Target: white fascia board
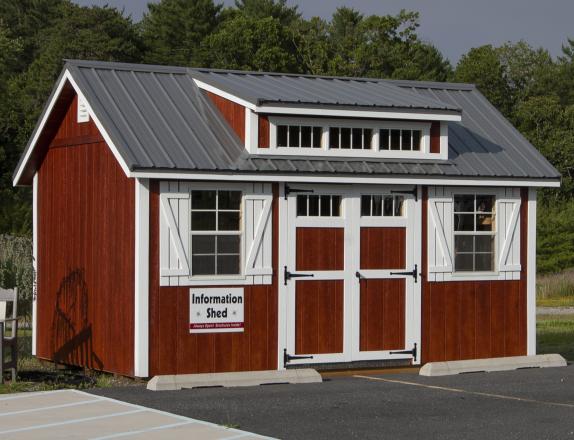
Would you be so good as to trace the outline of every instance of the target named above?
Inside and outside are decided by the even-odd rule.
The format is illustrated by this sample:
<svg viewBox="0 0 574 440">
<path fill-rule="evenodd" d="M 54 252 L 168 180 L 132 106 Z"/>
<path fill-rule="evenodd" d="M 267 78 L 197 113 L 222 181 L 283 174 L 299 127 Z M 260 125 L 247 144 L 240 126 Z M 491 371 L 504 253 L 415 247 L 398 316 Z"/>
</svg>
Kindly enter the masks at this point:
<svg viewBox="0 0 574 440">
<path fill-rule="evenodd" d="M 88 110 L 90 116 L 93 120 L 101 134 L 111 150 L 114 156 L 122 168 L 127 177 L 131 177 L 129 168 L 121 156 L 104 127 L 95 114 L 89 102 L 80 89 L 69 70 L 66 70 L 63 75 L 49 104 L 33 136 L 32 140 L 23 160 L 13 180 L 13 186 L 18 186 L 23 172 L 26 166 L 49 117 L 55 104 L 59 98 L 66 81 L 70 82 L 79 98 L 84 101 Z"/>
<path fill-rule="evenodd" d="M 33 179 L 33 242 L 33 281 L 32 304 L 32 355 L 35 356 L 37 352 L 36 345 L 37 347 L 37 303 L 38 287 L 37 283 L 38 255 L 38 172 L 35 172 Z"/>
<path fill-rule="evenodd" d="M 149 371 L 149 250 L 149 180 L 137 178 L 135 182 L 135 243 L 134 308 L 135 312 L 134 321 L 134 376 L 139 377 L 149 377 Z"/>
<path fill-rule="evenodd" d="M 217 88 L 197 79 L 192 79 L 199 88 L 215 94 L 226 99 L 252 110 L 257 110 L 255 105 L 236 96 Z"/>
<path fill-rule="evenodd" d="M 433 113 L 430 109 L 428 113 L 418 111 L 408 112 L 392 110 L 359 110 L 337 109 L 332 109 L 321 107 L 306 107 L 268 106 L 258 106 L 255 111 L 258 113 L 269 114 L 299 115 L 302 116 L 325 116 L 355 118 L 388 119 L 399 119 L 431 121 L 447 121 L 460 122 L 463 116 L 457 113 Z"/>
<path fill-rule="evenodd" d="M 194 173 L 170 172 L 162 172 L 132 171 L 131 176 L 136 178 L 167 179 L 206 181 L 269 182 L 304 183 L 331 183 L 364 184 L 423 185 L 458 186 L 482 186 L 517 187 L 560 187 L 560 181 L 549 181 L 518 179 L 511 179 L 505 180 L 500 179 L 452 178 L 448 179 L 440 178 L 410 176 L 394 177 L 374 177 L 335 175 L 325 176 L 311 176 L 271 174 L 223 173 L 204 173 L 198 172 Z"/>
</svg>

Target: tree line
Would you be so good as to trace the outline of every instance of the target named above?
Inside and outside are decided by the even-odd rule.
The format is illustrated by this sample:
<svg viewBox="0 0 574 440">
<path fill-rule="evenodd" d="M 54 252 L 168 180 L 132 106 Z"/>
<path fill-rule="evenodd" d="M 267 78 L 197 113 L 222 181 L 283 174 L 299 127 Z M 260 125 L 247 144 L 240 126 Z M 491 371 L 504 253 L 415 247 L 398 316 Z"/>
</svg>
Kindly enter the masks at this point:
<svg viewBox="0 0 574 440">
<path fill-rule="evenodd" d="M 339 7 L 329 19 L 314 17 L 305 20 L 296 6 L 288 6 L 284 0 L 237 0 L 233 7 L 225 7 L 211 0 L 165 0 L 149 4 L 143 18 L 137 22 L 120 10 L 112 7 L 80 6 L 68 0 L 2 0 L 0 8 L 0 234 L 28 237 L 31 233 L 31 194 L 28 188 L 11 188 L 12 173 L 66 58 L 281 72 L 475 83 L 486 96 L 563 174 L 563 184 L 560 190 L 542 190 L 539 212 L 539 268 L 543 271 L 556 271 L 574 265 L 574 40 L 565 38 L 561 56 L 552 57 L 546 49 L 532 47 L 523 41 L 495 46 L 487 45 L 470 49 L 454 67 L 436 47 L 418 36 L 419 14 L 413 11 L 402 11 L 397 14 L 365 15 L 352 8 Z"/>
</svg>

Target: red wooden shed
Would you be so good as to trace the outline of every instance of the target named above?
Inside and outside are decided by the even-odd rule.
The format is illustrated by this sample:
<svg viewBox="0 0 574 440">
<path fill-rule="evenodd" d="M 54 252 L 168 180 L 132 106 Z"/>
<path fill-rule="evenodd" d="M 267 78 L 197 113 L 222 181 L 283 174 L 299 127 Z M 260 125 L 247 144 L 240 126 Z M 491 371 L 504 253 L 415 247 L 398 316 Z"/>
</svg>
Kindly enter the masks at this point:
<svg viewBox="0 0 574 440">
<path fill-rule="evenodd" d="M 34 301 L 33 351 L 39 358 L 132 376 L 281 369 L 312 365 L 324 368 L 421 364 L 432 361 L 535 354 L 536 188 L 560 186 L 560 175 L 524 137 L 471 85 L 358 78 L 343 78 L 79 61 L 67 61 L 14 175 L 14 184 L 34 186 L 34 253 L 37 275 L 37 294 Z"/>
</svg>

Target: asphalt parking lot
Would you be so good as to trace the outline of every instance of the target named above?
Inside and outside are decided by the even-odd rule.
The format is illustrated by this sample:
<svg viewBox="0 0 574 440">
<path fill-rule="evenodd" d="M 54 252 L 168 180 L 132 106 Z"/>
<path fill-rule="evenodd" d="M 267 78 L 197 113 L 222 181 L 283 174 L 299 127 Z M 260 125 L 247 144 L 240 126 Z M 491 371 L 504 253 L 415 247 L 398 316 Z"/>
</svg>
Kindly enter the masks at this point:
<svg viewBox="0 0 574 440">
<path fill-rule="evenodd" d="M 364 375 L 356 372 L 353 376 L 333 377 L 320 384 L 279 385 L 239 388 L 212 388 L 174 391 L 152 392 L 140 387 L 97 389 L 93 393 L 177 414 L 283 439 L 401 439 L 405 438 L 460 439 L 574 439 L 574 365 L 563 368 L 533 369 L 494 373 L 479 373 L 436 378 L 422 377 L 412 373 Z"/>
</svg>

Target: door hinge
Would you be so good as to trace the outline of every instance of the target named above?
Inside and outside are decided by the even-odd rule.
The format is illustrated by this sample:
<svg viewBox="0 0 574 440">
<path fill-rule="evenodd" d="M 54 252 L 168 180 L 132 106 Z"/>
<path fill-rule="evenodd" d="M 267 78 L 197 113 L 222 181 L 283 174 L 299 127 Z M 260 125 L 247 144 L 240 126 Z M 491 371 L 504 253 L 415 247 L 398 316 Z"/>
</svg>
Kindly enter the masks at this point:
<svg viewBox="0 0 574 440">
<path fill-rule="evenodd" d="M 315 191 L 312 189 L 303 189 L 291 188 L 290 186 L 286 185 L 285 184 L 284 193 L 284 199 L 287 200 L 287 196 L 291 193 L 312 193 Z"/>
<path fill-rule="evenodd" d="M 417 200 L 418 202 L 418 190 L 416 186 L 411 190 L 390 190 L 391 194 L 408 194 L 413 196 L 416 202 Z"/>
<path fill-rule="evenodd" d="M 284 367 L 288 365 L 287 364 L 293 360 L 306 359 L 313 359 L 313 356 L 309 355 L 305 356 L 301 356 L 293 355 L 288 354 L 286 349 L 284 349 L 284 354 L 283 358 L 284 362 Z"/>
<path fill-rule="evenodd" d="M 284 266 L 284 285 L 287 285 L 287 281 L 291 279 L 292 278 L 314 277 L 314 274 L 310 274 L 294 273 L 290 272 L 287 270 L 287 266 Z"/>
<path fill-rule="evenodd" d="M 416 363 L 417 359 L 417 343 L 414 343 L 414 345 L 412 349 L 410 350 L 392 351 L 388 353 L 392 355 L 397 354 L 409 354 L 413 356 L 413 359 Z"/>
<path fill-rule="evenodd" d="M 416 263 L 414 266 L 414 269 L 411 271 L 394 272 L 390 272 L 390 275 L 410 275 L 414 278 L 414 282 L 417 283 L 418 277 L 418 266 Z"/>
</svg>

